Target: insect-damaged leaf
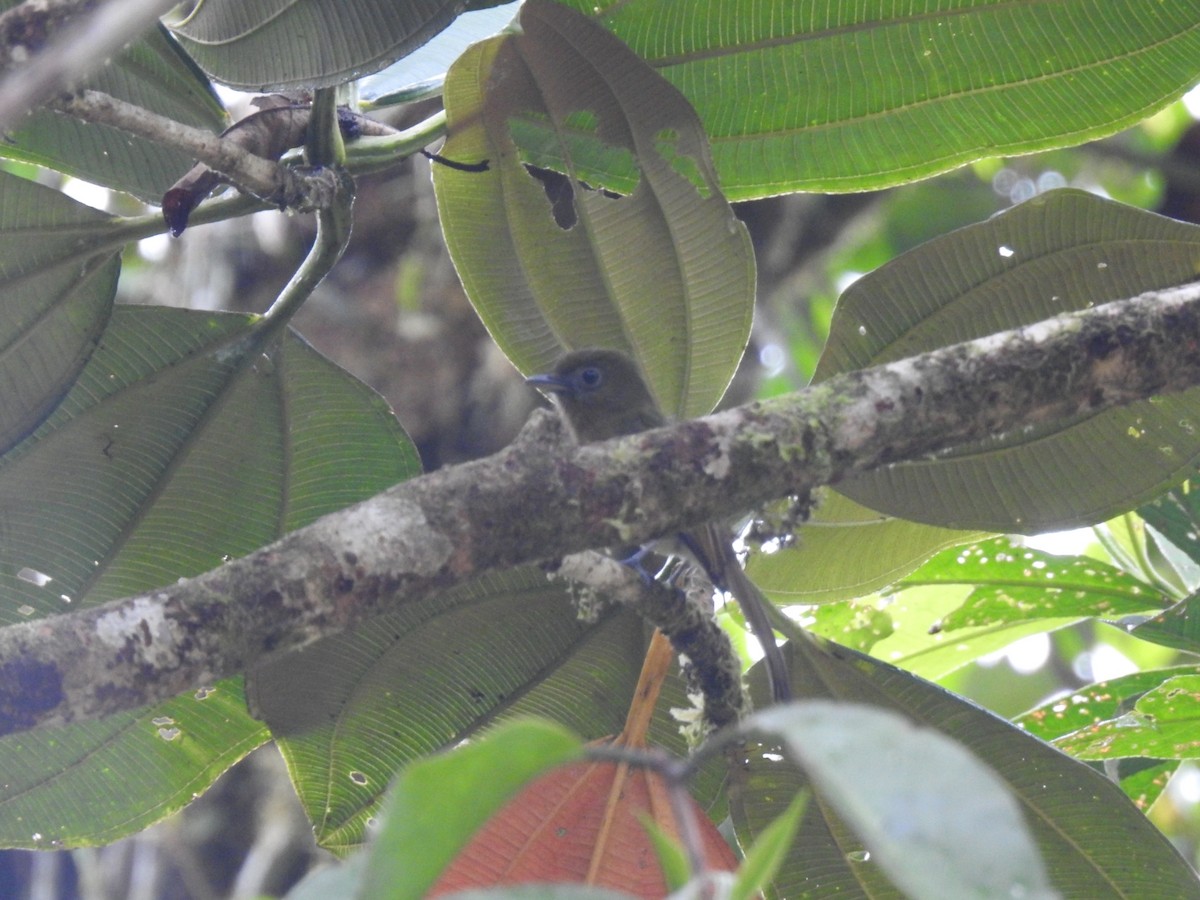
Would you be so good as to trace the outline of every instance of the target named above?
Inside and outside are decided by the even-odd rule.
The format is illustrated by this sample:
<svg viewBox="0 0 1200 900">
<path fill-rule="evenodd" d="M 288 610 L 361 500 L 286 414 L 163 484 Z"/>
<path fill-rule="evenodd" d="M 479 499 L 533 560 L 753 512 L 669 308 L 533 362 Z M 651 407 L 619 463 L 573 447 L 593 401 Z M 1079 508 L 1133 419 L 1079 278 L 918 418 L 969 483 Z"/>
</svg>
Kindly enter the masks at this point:
<svg viewBox="0 0 1200 900">
<path fill-rule="evenodd" d="M 522 33 L 501 36 L 474 46 L 451 68 L 445 95 L 450 135 L 441 155 L 457 163 L 489 162 L 485 172 L 435 166 L 434 179 L 447 243 L 471 300 L 504 351 L 526 372 L 544 370 L 566 347 L 605 346 L 629 351 L 640 363 L 663 409 L 674 416 L 707 413 L 723 393 L 747 340 L 753 305 L 754 270 L 748 235 L 720 193 L 703 130 L 687 100 L 617 39 L 588 18 L 545 0 L 531 0 L 521 10 Z M 577 165 L 580 157 L 602 155 L 622 176 L 605 178 L 604 190 L 597 190 L 596 168 Z"/>
</svg>

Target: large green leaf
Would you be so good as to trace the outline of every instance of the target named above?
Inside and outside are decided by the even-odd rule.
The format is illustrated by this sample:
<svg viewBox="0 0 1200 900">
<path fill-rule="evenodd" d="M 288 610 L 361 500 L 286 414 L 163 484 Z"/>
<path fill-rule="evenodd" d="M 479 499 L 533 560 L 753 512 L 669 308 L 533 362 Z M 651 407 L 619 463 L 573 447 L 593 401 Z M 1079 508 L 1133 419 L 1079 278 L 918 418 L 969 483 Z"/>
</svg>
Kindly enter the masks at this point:
<svg viewBox="0 0 1200 900">
<path fill-rule="evenodd" d="M 270 737 L 267 729 L 247 716 L 240 679 L 230 679 L 143 711 L 113 715 L 100 721 L 79 723 L 60 729 L 34 731 L 0 739 L 0 762 L 6 775 L 0 785 L 0 846 L 33 849 L 54 849 L 110 843 L 142 829 L 190 803 L 223 772 Z"/>
<path fill-rule="evenodd" d="M 872 704 L 900 713 L 963 744 L 1000 776 L 1019 801 L 1055 886 L 1065 898 L 1194 897 L 1200 888 L 1194 872 L 1161 834 L 1110 780 L 988 712 L 936 686 L 879 661 L 802 635 L 789 643 L 793 690 L 799 699 L 821 698 Z M 826 802 L 811 804 L 776 888 L 782 896 L 831 895 L 841 891 L 848 896 L 899 897 L 878 868 L 853 851 L 863 846 Z M 753 839 L 782 809 L 807 780 L 770 747 L 751 750 L 746 766 L 735 769 L 742 791 L 732 806 L 738 831 L 744 840 Z"/>
<path fill-rule="evenodd" d="M 522 32 L 475 44 L 451 69 L 445 94 L 450 136 L 441 154 L 457 163 L 487 163 L 487 171 L 466 171 L 439 164 L 433 172 L 446 241 L 470 298 L 499 344 L 522 371 L 545 371 L 565 347 L 605 346 L 628 351 L 640 364 L 662 408 L 670 415 L 691 416 L 709 412 L 726 388 L 747 341 L 754 297 L 753 257 L 747 235 L 719 191 L 702 129 L 686 99 L 607 32 L 586 18 L 548 0 L 528 0 L 521 12 Z M 574 165 L 590 151 L 621 160 L 628 177 L 619 197 L 588 188 L 593 169 Z M 562 174 L 526 168 L 548 146 L 558 149 Z"/>
<path fill-rule="evenodd" d="M 144 200 L 155 202 L 195 162 L 188 154 L 104 125 L 86 123 L 40 108 L 21 121 L 0 145 L 0 156 L 33 162 L 104 186 L 126 191 Z M 83 86 L 98 90 L 182 123 L 215 132 L 227 125 L 225 112 L 207 80 L 162 28 L 154 28 L 116 55 L 87 79 Z M 20 0 L 0 0 L 0 8 L 13 6 Z"/>
<path fill-rule="evenodd" d="M 1174 668 L 1144 671 L 1073 689 L 1068 696 L 1056 698 L 1014 719 L 1014 723 L 1027 732 L 1046 741 L 1054 741 L 1076 732 L 1081 733 L 1108 720 L 1113 720 L 1132 710 L 1135 702 L 1143 695 L 1179 675 L 1199 676 L 1200 670 L 1194 666 L 1181 666 Z M 1139 808 L 1145 811 L 1156 801 L 1179 764 L 1178 760 L 1127 757 L 1102 760 L 1105 774 L 1115 772 L 1122 789 Z"/>
<path fill-rule="evenodd" d="M 1193 280 L 1200 251 L 1200 229 L 1074 190 L 1046 193 L 990 220 L 930 241 L 859 280 L 846 291 L 834 312 L 830 338 L 813 380 L 923 352 L 1093 305 Z M 933 458 L 899 464 L 840 482 L 837 489 L 866 506 L 907 519 L 954 528 L 1034 533 L 1101 521 L 1141 504 L 1190 472 L 1199 453 L 1200 391 L 1195 390 L 1096 414 L 1084 414 L 968 445 Z"/>
<path fill-rule="evenodd" d="M 1111 134 L 1146 117 L 1200 80 L 1200 3 L 1194 0 L 1149 4 L 1141 0 L 964 0 L 938 5 L 922 0 L 865 0 L 853 3 L 760 2 L 753 0 L 561 0 L 604 24 L 683 93 L 696 109 L 712 141 L 714 160 L 724 192 L 736 201 L 799 190 L 840 191 L 881 187 L 932 175 L 984 156 L 1015 154 L 1072 145 Z"/>
<path fill-rule="evenodd" d="M 1010 539 L 1003 537 L 941 553 L 896 584 L 899 589 L 925 585 L 970 585 L 972 591 L 965 602 L 938 623 L 944 631 L 1033 619 L 1094 616 L 1108 619 L 1162 609 L 1168 601 L 1149 584 L 1115 567 L 1091 558 L 1057 556 L 1014 544 Z"/>
<path fill-rule="evenodd" d="M 565 584 L 550 582 L 539 569 L 519 569 L 482 578 L 459 589 L 401 607 L 346 634 L 334 636 L 260 666 L 247 675 L 252 709 L 268 723 L 288 764 L 296 788 L 322 845 L 343 853 L 363 842 L 386 787 L 400 768 L 418 757 L 452 746 L 500 720 L 528 714 L 549 718 L 592 740 L 621 731 L 648 639 L 644 622 L 630 612 L 611 613 L 593 625 L 581 621 Z M 666 708 L 687 706 L 678 678 L 669 679 L 649 736 L 656 744 L 684 752 L 677 722 L 666 715 Z M 710 801 L 716 793 L 718 773 L 710 769 L 697 790 Z"/>
<path fill-rule="evenodd" d="M 1051 897 L 1048 874 L 1023 817 L 1020 804 L 1001 778 L 955 741 L 933 729 L 916 727 L 904 716 L 873 706 L 814 699 L 786 706 L 776 706 L 752 716 L 743 727 L 782 744 L 790 761 L 803 767 L 827 813 L 828 809 L 850 824 L 866 853 L 861 854 L 910 895 L 928 900 L 958 900 L 965 897 Z"/>
<path fill-rule="evenodd" d="M 883 588 L 911 572 L 937 551 L 967 542 L 978 536 L 976 532 L 961 532 L 917 523 L 874 512 L 833 491 L 823 491 L 818 507 L 797 530 L 795 543 L 770 554 L 752 553 L 746 568 L 757 585 L 775 602 L 814 604 L 861 597 Z"/>
<path fill-rule="evenodd" d="M 1200 675 L 1189 673 L 1170 677 L 1139 697 L 1128 712 L 1091 725 L 1055 740 L 1055 745 L 1081 759 L 1106 760 L 1130 757 L 1145 757 L 1161 759 L 1200 759 Z"/>
<path fill-rule="evenodd" d="M 0 173 L 0 452 L 21 440 L 54 409 L 83 367 L 111 313 L 120 266 L 117 248 L 102 249 L 104 236 L 110 231 L 108 216 L 76 202 L 58 192 L 6 173 Z"/>
<path fill-rule="evenodd" d="M 383 826 L 371 850 L 360 897 L 423 897 L 434 884 L 438 876 L 475 833 L 522 786 L 550 768 L 579 757 L 583 743 L 564 729 L 540 721 L 518 721 L 502 726 L 480 740 L 450 753 L 417 762 L 405 769 L 388 797 Z"/>
<path fill-rule="evenodd" d="M 233 0 L 203 0 L 174 30 L 178 40 L 206 72 L 224 84 L 250 91 L 279 90 L 333 86 L 378 71 L 425 43 L 450 23 L 462 7 L 461 0 Z"/>
<path fill-rule="evenodd" d="M 291 334 L 280 339 L 253 328 L 251 317 L 161 308 L 118 308 L 75 386 L 37 432 L 0 459 L 0 621 L 10 622 L 62 612 L 145 590 L 216 567 L 318 517 L 371 495 L 419 470 L 415 452 L 383 401 Z M 108 841 L 140 829 L 187 803 L 225 768 L 269 736 L 246 712 L 237 680 L 216 684 L 217 700 L 207 691 L 104 721 L 36 731 L 0 740 L 2 767 L 23 774 L 0 785 L 0 844 L 31 847 L 31 835 L 71 845 Z"/>
</svg>

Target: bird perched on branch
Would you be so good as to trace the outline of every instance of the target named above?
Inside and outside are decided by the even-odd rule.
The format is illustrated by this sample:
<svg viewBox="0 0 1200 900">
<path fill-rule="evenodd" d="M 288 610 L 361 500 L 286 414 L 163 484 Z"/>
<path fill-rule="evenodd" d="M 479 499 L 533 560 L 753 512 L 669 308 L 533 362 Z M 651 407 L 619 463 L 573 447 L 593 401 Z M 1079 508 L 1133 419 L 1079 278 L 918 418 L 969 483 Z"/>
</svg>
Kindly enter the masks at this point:
<svg viewBox="0 0 1200 900">
<path fill-rule="evenodd" d="M 634 361 L 619 350 L 587 349 L 569 352 L 559 359 L 551 372 L 526 378 L 527 382 L 550 393 L 575 440 L 584 444 L 630 434 L 667 424 Z M 726 528 L 712 522 L 700 529 L 679 533 L 676 541 L 662 542 L 655 549 L 684 558 L 701 567 L 717 588 L 730 594 L 736 599 L 761 646 L 774 700 L 781 703 L 791 698 L 786 663 L 774 636 L 767 610 L 768 601 L 743 571 Z"/>
</svg>

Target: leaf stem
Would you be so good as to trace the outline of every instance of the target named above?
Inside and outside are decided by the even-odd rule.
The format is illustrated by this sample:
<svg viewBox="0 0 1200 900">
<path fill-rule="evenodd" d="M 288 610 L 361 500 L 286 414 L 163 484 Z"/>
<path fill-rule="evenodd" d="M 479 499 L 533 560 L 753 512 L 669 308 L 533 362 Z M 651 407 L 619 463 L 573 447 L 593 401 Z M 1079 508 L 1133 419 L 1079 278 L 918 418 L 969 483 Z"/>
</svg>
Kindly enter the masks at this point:
<svg viewBox="0 0 1200 900">
<path fill-rule="evenodd" d="M 260 320 L 260 327 L 273 331 L 283 327 L 307 299 L 340 258 L 349 239 L 351 231 L 354 181 L 344 169 L 335 167 L 323 170 L 319 175 L 328 180 L 332 193 L 328 201 L 318 208 L 316 237 L 308 254 L 288 283 Z"/>
</svg>

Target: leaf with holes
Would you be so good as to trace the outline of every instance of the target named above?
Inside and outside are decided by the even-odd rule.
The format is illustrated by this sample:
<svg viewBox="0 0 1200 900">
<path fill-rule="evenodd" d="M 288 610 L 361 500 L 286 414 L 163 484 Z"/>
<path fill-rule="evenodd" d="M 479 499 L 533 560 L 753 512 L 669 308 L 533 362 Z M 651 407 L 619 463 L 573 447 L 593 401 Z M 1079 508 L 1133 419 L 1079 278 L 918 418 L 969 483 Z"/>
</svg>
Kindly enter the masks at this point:
<svg viewBox="0 0 1200 900">
<path fill-rule="evenodd" d="M 435 187 L 447 244 L 470 298 L 496 340 L 523 372 L 546 371 L 565 348 L 601 346 L 628 351 L 638 362 L 664 412 L 683 417 L 711 412 L 730 380 L 748 339 L 754 296 L 753 258 L 747 234 L 720 192 L 702 127 L 685 99 L 617 39 L 585 17 L 549 0 L 529 0 L 521 10 L 521 31 L 474 45 L 451 69 L 445 91 L 449 136 L 441 154 L 454 163 L 487 163 L 486 171 L 466 171 L 446 165 L 434 166 Z M 618 192 L 594 190 L 591 170 L 573 163 L 587 149 L 616 160 L 627 174 Z M 535 166 L 536 149 L 548 142 L 560 148 L 565 162 L 559 172 Z"/>
</svg>

